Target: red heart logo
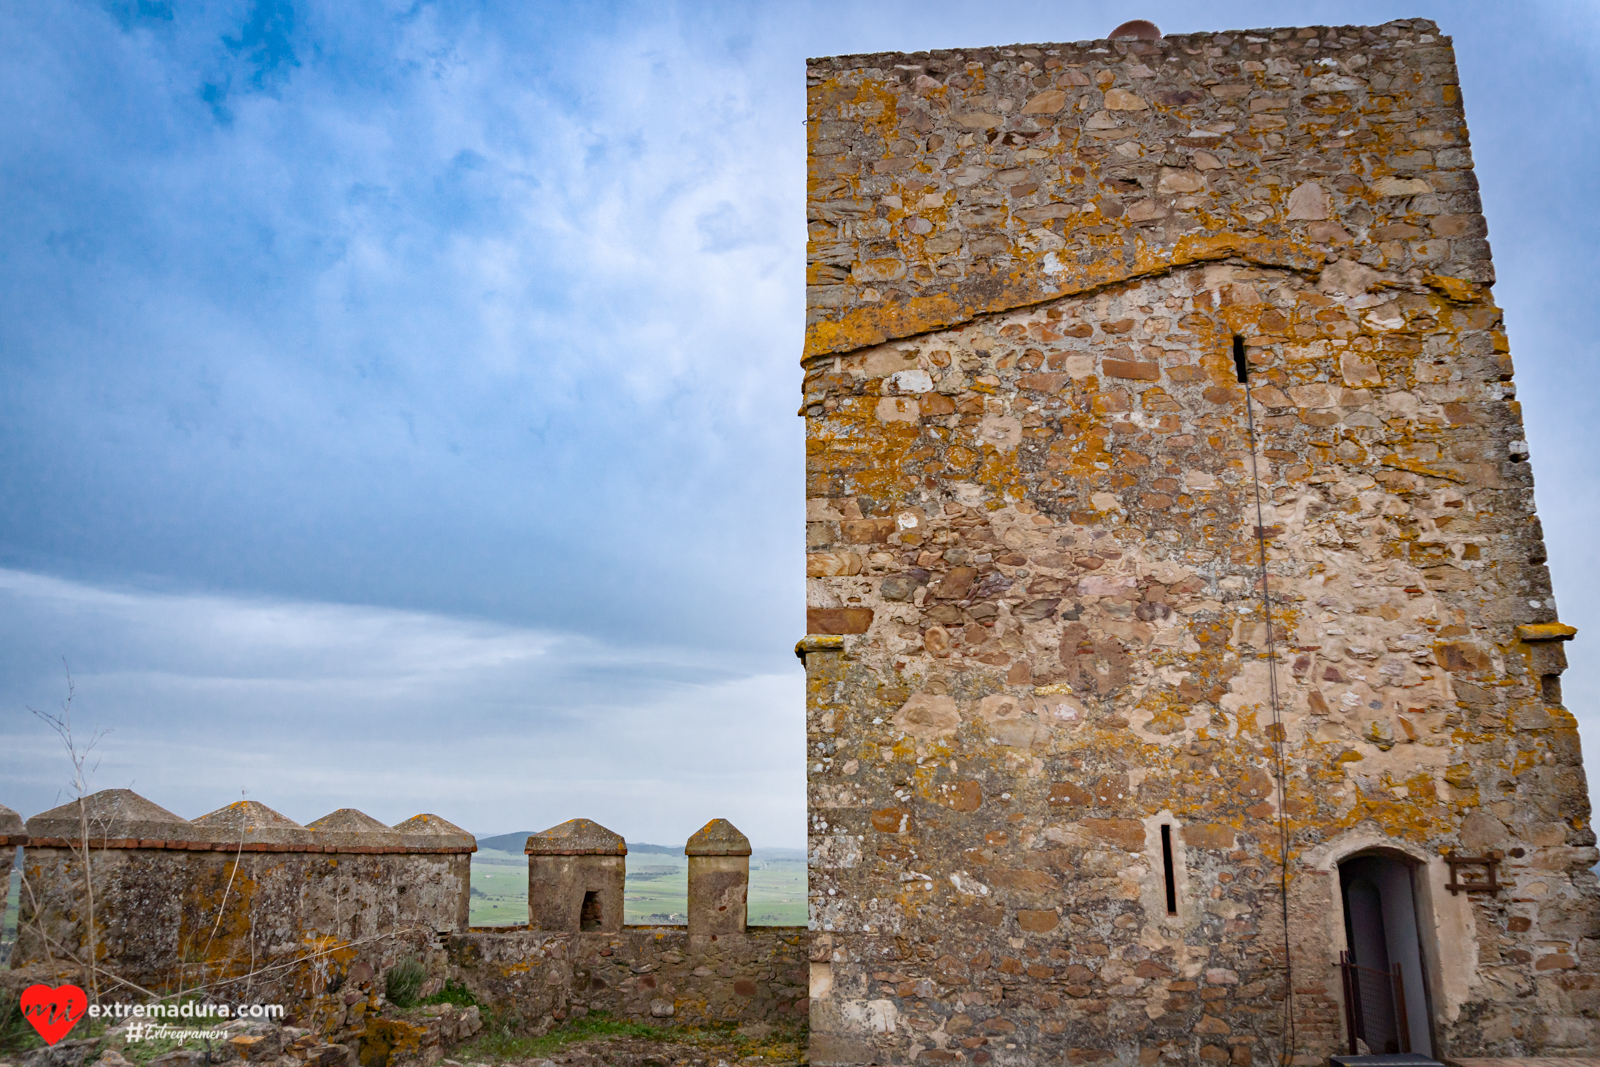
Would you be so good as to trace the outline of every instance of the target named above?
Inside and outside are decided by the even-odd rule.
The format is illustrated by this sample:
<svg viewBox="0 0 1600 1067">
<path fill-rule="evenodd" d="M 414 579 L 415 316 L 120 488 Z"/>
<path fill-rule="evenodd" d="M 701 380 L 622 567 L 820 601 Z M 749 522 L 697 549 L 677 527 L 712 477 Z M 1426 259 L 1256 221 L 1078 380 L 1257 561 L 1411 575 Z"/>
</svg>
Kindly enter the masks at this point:
<svg viewBox="0 0 1600 1067">
<path fill-rule="evenodd" d="M 40 983 L 25 989 L 20 998 L 20 1006 L 26 1018 L 51 1047 L 64 1038 L 86 1011 L 88 998 L 81 988 L 71 984 L 53 988 Z"/>
</svg>

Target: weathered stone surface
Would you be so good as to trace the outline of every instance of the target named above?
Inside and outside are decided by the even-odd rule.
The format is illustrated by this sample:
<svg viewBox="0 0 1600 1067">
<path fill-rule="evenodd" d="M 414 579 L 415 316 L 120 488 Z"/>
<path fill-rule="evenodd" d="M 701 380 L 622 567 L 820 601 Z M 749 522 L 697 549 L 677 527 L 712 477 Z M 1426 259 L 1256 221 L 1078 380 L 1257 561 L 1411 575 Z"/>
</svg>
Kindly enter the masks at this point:
<svg viewBox="0 0 1600 1067">
<path fill-rule="evenodd" d="M 1577 628 L 1558 622 L 1520 625 L 1515 628 L 1517 635 L 1521 640 L 1530 642 L 1547 641 L 1564 641 L 1572 639 L 1578 633 Z"/>
<path fill-rule="evenodd" d="M 802 1028 L 808 1013 L 804 964 L 810 936 L 800 929 L 745 928 L 750 842 L 728 820 L 712 820 L 688 842 L 690 927 L 621 927 L 624 841 L 590 820 L 574 820 L 528 839 L 531 928 L 470 931 L 466 927 L 472 836 L 436 815 L 416 816 L 391 830 L 347 808 L 307 829 L 255 802 L 231 805 L 191 824 L 174 816 L 157 824 L 170 831 L 140 847 L 95 847 L 88 852 L 95 897 L 94 937 L 102 980 L 115 976 L 156 991 L 204 986 L 220 1000 L 284 1004 L 296 1026 L 231 1023 L 211 1060 L 337 1067 L 425 1067 L 483 1027 L 481 1010 L 443 1004 L 401 1010 L 385 999 L 388 970 L 407 957 L 425 965 L 421 997 L 437 993 L 450 981 L 463 984 L 497 1012 L 501 1023 L 534 1034 L 597 1009 L 633 1019 Z M 82 850 L 48 845 L 27 848 L 21 934 L 12 969 L 0 969 L 0 999 L 33 984 L 81 981 L 88 940 Z M 117 811 L 143 816 L 164 810 L 132 794 L 111 797 Z M 827 639 L 808 639 L 807 655 L 837 647 Z M 330 839 L 364 851 L 323 851 Z M 174 1064 L 205 1056 L 181 1050 Z M 20 818 L 0 825 L 19 830 Z"/>
<path fill-rule="evenodd" d="M 1600 1050 L 1595 853 L 1574 719 L 1560 703 L 1561 639 L 1533 505 L 1532 482 L 1449 42 L 1425 19 L 1372 27 L 1326 27 L 812 60 L 808 68 L 812 253 L 827 247 L 904 265 L 894 281 L 810 301 L 805 361 L 808 517 L 895 522 L 856 571 L 809 578 L 810 609 L 861 613 L 836 648 L 807 654 L 813 922 L 813 1061 L 868 1062 L 1264 1062 L 1278 1059 L 1285 944 L 1294 963 L 1298 1062 L 1319 1061 L 1341 1046 L 1339 863 L 1361 852 L 1403 856 L 1426 891 L 1429 982 L 1440 1048 L 1453 1054 Z M 1499 850 L 1503 895 L 1448 893 L 1444 854 Z M 835 554 L 847 543 L 823 522 L 809 532 L 808 551 Z M 1167 911 L 1163 847 L 1173 849 L 1175 914 Z M 921 371 L 914 408 L 895 383 Z M 1279 867 L 1280 817 L 1291 847 L 1287 872 Z M 1274 709 L 1267 648 L 1278 654 Z M 1232 359 L 1243 345 L 1248 389 Z"/>
<path fill-rule="evenodd" d="M 699 938 L 717 939 L 742 936 L 746 933 L 750 846 L 748 839 L 726 819 L 714 819 L 691 836 L 684 849 L 688 860 L 688 928 L 693 944 Z"/>
<path fill-rule="evenodd" d="M 810 937 L 802 928 L 752 927 L 741 937 L 696 937 L 682 927 L 625 927 L 616 932 L 557 935 L 520 931 L 476 930 L 447 939 L 448 971 L 502 1016 L 514 1012 L 536 1033 L 569 1017 L 574 1010 L 601 1010 L 630 1019 L 671 1018 L 675 1023 L 762 1023 L 786 1025 L 802 1024 L 808 1013 L 806 961 Z"/>
<path fill-rule="evenodd" d="M 1223 45 L 1210 33 L 1094 45 L 1041 45 L 1037 57 L 989 49 L 813 60 L 808 67 L 810 123 L 808 354 L 846 352 L 1097 287 L 1110 280 L 1235 255 L 1261 265 L 1318 264 L 1329 247 L 1359 240 L 1381 244 L 1388 270 L 1428 272 L 1472 285 L 1492 280 L 1482 217 L 1472 190 L 1460 94 L 1440 78 L 1453 76 L 1448 42 L 1405 21 L 1382 28 L 1338 28 L 1332 42 L 1231 34 Z M 886 417 L 904 421 L 911 410 L 896 402 Z"/>
<path fill-rule="evenodd" d="M 4 805 L 0 805 L 0 838 L 4 838 L 3 844 L 22 844 L 26 836 L 26 832 L 22 818 L 17 812 Z"/>
</svg>

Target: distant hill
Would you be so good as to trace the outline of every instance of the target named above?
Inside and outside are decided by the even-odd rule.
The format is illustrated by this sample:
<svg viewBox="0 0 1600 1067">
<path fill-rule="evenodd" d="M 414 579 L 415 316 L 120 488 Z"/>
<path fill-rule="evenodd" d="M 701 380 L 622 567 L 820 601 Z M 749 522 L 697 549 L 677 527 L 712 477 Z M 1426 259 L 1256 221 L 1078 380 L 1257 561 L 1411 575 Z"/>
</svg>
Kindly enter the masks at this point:
<svg viewBox="0 0 1600 1067">
<path fill-rule="evenodd" d="M 477 844 L 480 849 L 495 849 L 508 852 L 523 853 L 527 839 L 534 832 L 528 831 L 504 834 L 492 837 L 477 837 Z"/>
<path fill-rule="evenodd" d="M 753 847 L 752 859 L 763 860 L 784 860 L 804 862 L 807 858 L 807 850 L 800 848 L 762 847 Z"/>
<path fill-rule="evenodd" d="M 477 842 L 479 849 L 494 849 L 514 853 L 524 852 L 527 838 L 535 831 L 521 831 L 489 837 L 478 837 Z M 667 846 L 638 842 L 626 842 L 629 852 L 635 854 L 657 854 L 683 856 L 683 846 Z M 779 859 L 805 859 L 806 852 L 802 849 L 756 847 L 753 851 L 756 858 Z"/>
</svg>

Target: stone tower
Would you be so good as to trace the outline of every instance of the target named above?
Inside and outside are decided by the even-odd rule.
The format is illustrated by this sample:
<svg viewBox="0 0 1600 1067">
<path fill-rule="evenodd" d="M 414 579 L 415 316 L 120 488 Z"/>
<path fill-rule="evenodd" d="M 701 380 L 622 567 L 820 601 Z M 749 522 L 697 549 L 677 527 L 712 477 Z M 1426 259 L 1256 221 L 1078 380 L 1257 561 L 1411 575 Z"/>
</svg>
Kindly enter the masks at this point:
<svg viewBox="0 0 1600 1067">
<path fill-rule="evenodd" d="M 813 1063 L 1277 1063 L 1286 1050 L 1305 1064 L 1360 1044 L 1454 1056 L 1600 1052 L 1595 999 L 1600 902 L 1576 723 L 1560 700 L 1563 640 L 1550 583 L 1451 44 L 1421 19 L 1370 27 L 1315 27 L 813 60 L 808 67 L 809 253 L 804 402 L 807 429 L 808 723 Z"/>
</svg>

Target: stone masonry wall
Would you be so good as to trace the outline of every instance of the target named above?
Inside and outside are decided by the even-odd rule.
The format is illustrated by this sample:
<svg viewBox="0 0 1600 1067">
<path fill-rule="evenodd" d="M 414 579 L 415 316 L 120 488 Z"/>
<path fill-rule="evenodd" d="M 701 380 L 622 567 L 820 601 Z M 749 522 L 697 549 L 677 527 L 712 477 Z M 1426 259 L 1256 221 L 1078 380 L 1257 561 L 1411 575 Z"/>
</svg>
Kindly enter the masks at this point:
<svg viewBox="0 0 1600 1067">
<path fill-rule="evenodd" d="M 341 967 L 394 955 L 398 941 L 466 927 L 472 838 L 434 816 L 420 816 L 392 829 L 349 809 L 305 828 L 254 802 L 240 802 L 191 823 L 126 790 L 108 790 L 87 798 L 81 817 L 75 802 L 29 819 L 23 839 L 23 878 L 14 966 L 48 971 L 81 965 L 88 958 L 90 885 L 93 889 L 95 961 L 109 975 L 160 992 L 224 982 L 229 995 L 295 1001 L 318 992 Z"/>
<path fill-rule="evenodd" d="M 620 932 L 559 934 L 539 931 L 476 929 L 446 939 L 450 971 L 503 1014 L 515 1013 L 534 1029 L 546 1029 L 578 1013 L 601 1009 L 619 1017 L 688 1023 L 757 1022 L 802 1025 L 808 1016 L 807 964 L 810 936 L 803 928 L 751 927 L 741 935 L 724 935 L 715 940 L 691 937 L 683 927 L 624 927 Z"/>
<path fill-rule="evenodd" d="M 92 852 L 100 962 L 110 971 L 148 988 L 168 989 L 175 982 L 235 978 L 273 964 L 313 959 L 326 944 L 366 943 L 412 929 L 431 934 L 439 924 L 425 900 L 466 880 L 467 857 L 340 854 L 195 852 L 146 849 L 105 849 Z M 54 959 L 81 958 L 86 938 L 82 865 L 74 851 L 28 847 L 24 854 L 25 889 L 20 909 L 17 963 L 24 966 Z M 452 909 L 444 928 L 455 929 Z M 264 975 L 262 988 L 275 984 Z"/>
<path fill-rule="evenodd" d="M 808 66 L 811 258 L 803 414 L 808 422 L 808 755 L 811 861 L 813 1063 L 1275 1062 L 1293 1017 L 1295 1062 L 1318 1063 L 1345 1043 L 1336 960 L 1344 941 L 1337 863 L 1356 853 L 1388 854 L 1414 866 L 1436 1055 L 1599 1052 L 1596 853 L 1574 718 L 1560 703 L 1561 643 L 1574 632 L 1557 622 L 1450 45 L 1425 21 L 815 60 Z M 1260 476 L 1281 690 L 1282 731 L 1272 729 L 1252 471 Z M 1445 854 L 1499 850 L 1498 894 L 1448 893 Z M 1293 1003 L 1285 1002 L 1279 815 L 1286 817 Z M 1244 338 L 1260 442 L 1253 455 L 1231 349 Z M 1178 908 L 1166 910 L 1160 826 L 1172 827 Z M 1282 810 L 1273 768 L 1278 741 L 1288 770 Z"/>
</svg>

